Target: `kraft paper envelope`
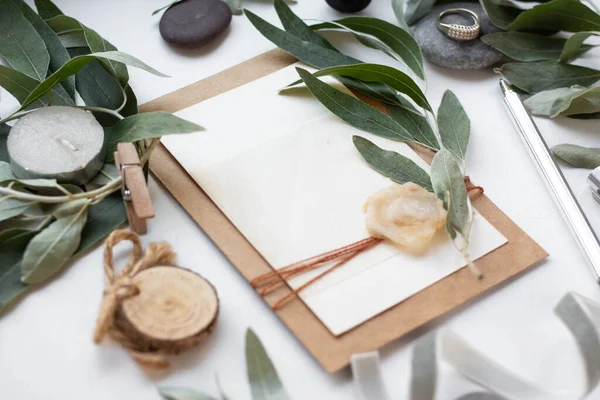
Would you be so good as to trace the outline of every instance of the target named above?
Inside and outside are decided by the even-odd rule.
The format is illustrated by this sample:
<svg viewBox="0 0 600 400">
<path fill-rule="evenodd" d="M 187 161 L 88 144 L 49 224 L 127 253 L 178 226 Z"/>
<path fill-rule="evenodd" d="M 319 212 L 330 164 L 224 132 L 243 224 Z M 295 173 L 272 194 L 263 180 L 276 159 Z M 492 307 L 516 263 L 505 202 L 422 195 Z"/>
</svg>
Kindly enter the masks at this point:
<svg viewBox="0 0 600 400">
<path fill-rule="evenodd" d="M 339 290 L 339 279 L 324 280 L 305 294 L 304 302 L 296 299 L 276 312 L 279 316 L 327 371 L 334 372 L 348 364 L 351 354 L 376 349 L 446 312 L 534 264 L 546 256 L 545 252 L 484 196 L 478 196 L 473 204 L 481 215 L 479 222 L 483 226 L 488 220 L 495 228 L 488 227 L 486 235 L 498 235 L 479 250 L 474 242 L 475 258 L 496 247 L 492 252 L 478 259 L 475 264 L 485 273 L 485 279 L 477 281 L 467 269 L 451 270 L 451 274 L 414 294 L 409 290 L 399 299 L 387 299 L 377 305 L 383 313 L 364 321 L 376 312 L 377 308 L 363 310 L 353 319 L 334 319 L 335 308 L 326 308 L 326 297 L 335 292 L 335 298 L 352 290 L 352 285 Z M 271 270 L 271 267 L 203 191 L 166 149 L 161 148 L 152 156 L 151 169 L 156 176 L 216 243 L 237 268 L 248 280 Z M 279 70 L 296 61 L 289 56 L 276 50 L 248 61 L 221 73 L 158 99 L 142 107 L 143 111 L 162 110 L 176 112 Z M 290 254 L 288 258 L 277 259 L 276 253 L 269 254 L 263 244 L 262 252 L 278 267 L 303 254 Z M 337 126 L 345 129 L 353 129 L 332 117 L 327 116 L 319 123 L 330 124 L 333 132 Z M 399 144 L 389 145 L 388 141 L 379 141 L 361 132 L 353 132 L 368 137 L 383 147 L 405 153 Z M 229 207 L 229 215 L 239 222 L 246 235 L 252 236 L 247 223 Z M 265 298 L 271 304 L 290 291 L 289 287 L 285 287 Z M 224 208 L 228 207 L 217 194 L 218 180 L 205 184 Z M 354 269 L 345 270 L 349 280 L 366 272 L 354 270 L 362 263 L 356 263 Z M 274 143 L 265 144 L 262 150 L 268 154 L 277 149 L 277 138 Z M 256 160 L 244 160 L 251 152 L 242 153 L 241 159 L 235 160 L 250 165 Z M 415 148 L 425 160 L 431 157 L 430 152 Z M 388 258 L 383 254 L 396 255 L 383 247 L 378 257 Z M 328 137 L 331 142 L 341 135 L 349 142 L 350 138 L 346 133 Z M 301 127 L 286 138 L 302 134 Z M 205 167 L 209 169 L 220 163 L 211 164 L 209 159 Z M 289 284 L 296 287 L 302 279 Z M 508 243 L 500 247 L 505 237 Z M 364 170 L 371 172 L 365 164 Z M 317 315 L 329 326 L 323 324 Z M 306 304 L 313 308 L 314 314 Z M 388 287 L 386 292 L 393 293 Z"/>
</svg>

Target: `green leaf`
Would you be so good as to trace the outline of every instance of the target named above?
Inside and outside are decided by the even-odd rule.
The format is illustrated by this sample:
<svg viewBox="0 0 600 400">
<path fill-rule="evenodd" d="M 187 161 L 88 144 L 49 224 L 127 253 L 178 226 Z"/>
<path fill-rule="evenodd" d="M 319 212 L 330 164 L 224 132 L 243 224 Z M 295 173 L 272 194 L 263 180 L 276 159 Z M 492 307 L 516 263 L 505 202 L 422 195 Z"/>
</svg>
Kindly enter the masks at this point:
<svg viewBox="0 0 600 400">
<path fill-rule="evenodd" d="M 34 237 L 29 243 L 24 253 L 21 268 L 21 281 L 29 284 L 40 283 L 50 278 L 60 271 L 64 265 L 73 255 L 79 246 L 81 238 L 81 234 L 87 218 L 87 209 L 90 201 L 86 199 L 79 199 L 62 205 L 55 210 L 53 215 L 58 219 Z"/>
<path fill-rule="evenodd" d="M 110 58 L 99 58 L 98 60 L 110 74 L 114 76 L 120 83 L 121 87 L 125 88 L 129 81 L 129 76 L 127 68 L 125 64 L 129 64 L 129 62 L 121 61 Z M 97 32 L 83 25 L 86 40 L 92 53 L 97 53 L 116 52 L 117 48 L 98 34 Z M 143 63 L 144 67 L 137 65 L 139 67 L 157 75 L 167 77 L 164 75 Z"/>
<path fill-rule="evenodd" d="M 344 55 L 337 51 L 325 48 L 320 45 L 312 43 L 280 29 L 270 24 L 250 11 L 245 9 L 245 15 L 258 31 L 269 40 L 285 51 L 289 53 L 301 61 L 318 68 L 324 68 L 336 65 L 347 65 L 360 63 L 361 61 Z"/>
<path fill-rule="evenodd" d="M 170 134 L 179 134 L 197 132 L 204 129 L 200 126 L 192 123 L 166 112 L 149 112 L 128 117 L 118 123 L 112 127 L 105 128 L 105 141 L 107 158 L 107 162 L 113 161 L 113 154 L 116 149 L 117 142 L 134 142 L 142 139 L 155 138 Z"/>
<path fill-rule="evenodd" d="M 575 167 L 580 168 L 594 169 L 600 165 L 600 148 L 588 148 L 576 145 L 568 144 L 561 144 L 563 145 L 558 145 L 552 148 L 554 155 L 560 159 Z"/>
<path fill-rule="evenodd" d="M 568 62 L 577 57 L 586 51 L 590 48 L 595 47 L 590 45 L 584 45 L 583 43 L 588 37 L 593 36 L 600 36 L 596 33 L 592 32 L 579 32 L 570 36 L 566 41 L 563 48 L 559 58 L 559 62 Z"/>
<path fill-rule="evenodd" d="M 405 7 L 405 0 L 392 0 L 392 7 L 397 21 L 400 27 L 408 31 L 409 27 L 407 21 L 406 22 Z"/>
<path fill-rule="evenodd" d="M 228 5 L 233 15 L 242 15 L 243 11 L 241 7 L 242 0 L 221 0 L 223 1 Z"/>
<path fill-rule="evenodd" d="M 419 185 L 429 191 L 433 191 L 431 180 L 427 172 L 425 171 L 414 162 L 408 158 L 398 153 L 392 151 L 388 151 L 380 148 L 368 140 L 359 136 L 353 136 L 353 143 L 361 155 L 370 166 L 378 172 L 396 182 L 402 184 L 408 182 L 412 182 Z"/>
<path fill-rule="evenodd" d="M 0 221 L 3 221 L 19 215 L 23 213 L 27 210 L 32 206 L 36 204 L 36 202 L 30 201 L 22 201 L 17 199 L 9 198 L 5 196 L 0 198 Z"/>
<path fill-rule="evenodd" d="M 529 93 L 537 93 L 542 91 L 564 87 L 568 87 L 576 85 L 587 86 L 591 85 L 600 79 L 600 71 L 584 67 L 547 61 L 541 61 L 530 63 L 507 63 L 495 71 L 503 75 L 513 85 Z"/>
<path fill-rule="evenodd" d="M 84 34 L 82 29 L 81 31 L 71 32 L 62 34 L 58 36 L 62 44 L 65 48 L 70 49 L 79 47 L 83 47 L 87 48 L 87 42 Z"/>
<path fill-rule="evenodd" d="M 511 58 L 516 60 L 525 62 L 546 60 L 555 61 L 560 58 L 567 40 L 528 33 L 518 32 L 499 32 L 481 37 L 482 41 Z M 586 46 L 578 49 L 577 55 L 581 55 L 593 46 Z"/>
<path fill-rule="evenodd" d="M 282 0 L 275 0 L 274 3 L 275 9 L 280 20 L 285 30 L 289 33 L 304 41 L 309 42 L 322 47 L 340 53 L 331 43 L 321 36 L 313 31 L 314 28 L 307 26 L 302 19 L 301 19 L 294 14 L 286 3 Z"/>
<path fill-rule="evenodd" d="M 419 21 L 424 16 L 429 13 L 436 1 L 437 0 L 407 0 L 406 4 L 405 15 L 406 20 L 408 25 L 412 25 Z"/>
<path fill-rule="evenodd" d="M 171 7 L 171 6 L 186 0 L 176 0 L 152 12 L 152 16 L 153 16 Z"/>
<path fill-rule="evenodd" d="M 356 32 L 368 35 L 374 37 L 384 45 L 382 46 L 376 41 L 374 42 L 378 48 L 389 54 L 389 50 L 393 51 L 392 57 L 403 61 L 419 78 L 424 79 L 423 59 L 420 48 L 412 36 L 406 31 L 401 28 L 380 19 L 367 17 L 348 17 L 334 22 L 347 28 L 352 32 Z M 339 26 L 329 23 L 324 23 L 311 27 L 315 30 L 326 29 L 340 30 Z"/>
<path fill-rule="evenodd" d="M 492 0 L 479 0 L 485 12 L 492 23 L 499 28 L 506 30 L 511 23 L 520 15 L 523 10 L 510 6 L 503 5 L 497 4 Z"/>
<path fill-rule="evenodd" d="M 518 30 L 534 28 L 543 29 L 568 31 L 569 32 L 594 31 L 600 30 L 600 15 L 577 0 L 553 0 L 544 4 L 541 4 L 523 12 L 508 26 L 508 30 Z"/>
<path fill-rule="evenodd" d="M 394 68 L 384 65 L 363 63 L 359 64 L 326 68 L 312 74 L 316 77 L 332 75 L 340 75 L 353 78 L 365 82 L 376 82 L 383 83 L 396 90 L 407 95 L 418 105 L 429 111 L 432 110 L 425 96 L 419 87 L 408 75 Z M 292 85 L 299 83 L 301 81 L 295 81 Z"/>
<path fill-rule="evenodd" d="M 578 86 L 574 86 L 570 88 L 561 88 L 544 91 L 538 93 L 525 99 L 524 103 L 529 112 L 534 115 L 550 116 L 552 112 L 552 107 L 557 100 L 571 95 L 575 93 L 579 93 L 585 90 L 585 88 Z"/>
<path fill-rule="evenodd" d="M 5 124 L 0 124 L 0 161 L 7 162 L 11 161 L 10 160 L 10 159 L 7 148 L 7 139 L 11 128 L 9 125 Z"/>
<path fill-rule="evenodd" d="M 52 73 L 57 70 L 63 65 L 70 60 L 70 56 L 58 37 L 54 32 L 44 21 L 41 17 L 37 14 L 22 0 L 13 0 L 20 9 L 23 15 L 32 25 L 44 42 L 48 51 L 50 59 L 49 64 L 49 69 Z M 69 78 L 62 82 L 62 85 L 73 101 L 75 98 L 75 82 L 74 78 Z"/>
<path fill-rule="evenodd" d="M 290 400 L 286 392 L 273 365 L 260 340 L 250 328 L 246 333 L 246 357 L 248 378 L 250 385 L 253 400 Z"/>
<path fill-rule="evenodd" d="M 15 234 L 0 243 L 0 313 L 6 309 L 10 305 L 20 296 L 24 294 L 31 287 L 21 282 L 21 260 L 27 245 L 31 239 L 38 231 L 25 230 Z"/>
<path fill-rule="evenodd" d="M 123 102 L 123 92 L 120 85 L 114 77 L 107 71 L 102 66 L 98 61 L 92 61 L 78 72 L 75 76 L 76 80 L 77 89 L 82 98 L 87 106 L 92 106 L 105 108 L 115 110 L 119 108 Z M 96 119 L 100 122 L 102 126 L 110 126 L 115 124 L 119 121 L 115 117 L 105 113 L 94 113 Z M 89 48 L 76 48 L 69 51 L 73 57 L 89 54 Z"/>
<path fill-rule="evenodd" d="M 180 387 L 162 387 L 164 388 L 159 388 L 159 392 L 165 399 L 170 400 L 218 400 L 213 397 L 197 391 L 191 389 Z"/>
<path fill-rule="evenodd" d="M 561 115 L 570 116 L 568 115 L 591 114 L 600 112 L 600 87 L 597 87 L 581 90 L 556 99 L 550 108 L 549 116 L 554 117 Z"/>
<path fill-rule="evenodd" d="M 2 87 L 15 97 L 20 104 L 25 103 L 30 94 L 40 85 L 40 82 L 12 68 L 0 65 L 0 86 Z M 74 105 L 73 101 L 62 87 L 53 88 L 48 95 L 28 104 L 32 108 L 38 108 L 52 103 L 54 105 Z"/>
<path fill-rule="evenodd" d="M 411 111 L 403 107 L 389 106 L 388 110 L 392 119 L 393 119 L 400 125 L 406 128 L 416 142 L 434 150 L 439 150 L 440 146 L 435 134 L 426 118 L 416 112 Z"/>
<path fill-rule="evenodd" d="M 60 69 L 54 73 L 47 79 L 38 85 L 34 91 L 29 95 L 26 101 L 22 104 L 21 109 L 25 108 L 30 104 L 38 99 L 46 93 L 53 87 L 68 77 L 78 73 L 84 67 L 91 62 L 98 59 L 111 60 L 121 62 L 147 71 L 162 77 L 167 76 L 155 70 L 135 57 L 116 51 L 111 51 L 102 53 L 93 53 L 89 55 L 76 57 L 72 59 Z"/>
<path fill-rule="evenodd" d="M 447 229 L 452 239 L 456 238 L 457 232 L 466 238 L 468 233 L 468 228 L 470 216 L 467 193 L 463 174 L 456 158 L 448 151 L 443 149 L 434 156 L 431 166 L 430 175 L 434 191 L 438 197 L 444 202 L 444 206 L 448 212 L 447 219 Z"/>
<path fill-rule="evenodd" d="M 455 94 L 447 89 L 443 96 L 438 112 L 437 120 L 440 137 L 443 147 L 459 159 L 464 162 L 465 160 L 467 148 L 470 136 L 470 121 L 459 100 Z"/>
<path fill-rule="evenodd" d="M 403 141 L 414 141 L 412 135 L 403 127 L 397 123 L 390 117 L 371 106 L 348 94 L 342 92 L 321 81 L 305 70 L 301 68 L 296 68 L 301 78 L 307 86 L 310 91 L 322 104 L 334 114 L 351 125 L 357 128 L 388 139 Z"/>
<path fill-rule="evenodd" d="M 45 21 L 52 30 L 59 36 L 70 33 L 77 33 L 84 34 L 84 29 L 81 23 L 77 20 L 71 17 L 66 16 L 61 14 L 54 17 L 50 18 Z M 83 45 L 87 47 L 87 42 Z"/>
<path fill-rule="evenodd" d="M 50 0 L 35 0 L 35 5 L 37 9 L 39 14 L 42 18 L 46 20 L 63 14 L 61 10 Z"/>
<path fill-rule="evenodd" d="M 10 180 L 16 179 L 16 178 L 13 173 L 10 165 L 8 162 L 0 161 L 0 183 Z"/>
<path fill-rule="evenodd" d="M 81 240 L 76 253 L 79 253 L 92 247 L 101 241 L 113 231 L 123 225 L 127 220 L 127 216 L 124 204 L 120 192 L 115 192 L 97 204 L 93 205 L 88 208 L 88 213 L 86 222 L 81 234 Z"/>
<path fill-rule="evenodd" d="M 24 17 L 19 8 L 12 0 L 0 0 L 0 9 L 2 9 L 0 16 L 0 54 L 11 67 L 41 82 L 46 78 L 50 59 L 49 55 L 43 40 L 26 18 Z"/>
</svg>

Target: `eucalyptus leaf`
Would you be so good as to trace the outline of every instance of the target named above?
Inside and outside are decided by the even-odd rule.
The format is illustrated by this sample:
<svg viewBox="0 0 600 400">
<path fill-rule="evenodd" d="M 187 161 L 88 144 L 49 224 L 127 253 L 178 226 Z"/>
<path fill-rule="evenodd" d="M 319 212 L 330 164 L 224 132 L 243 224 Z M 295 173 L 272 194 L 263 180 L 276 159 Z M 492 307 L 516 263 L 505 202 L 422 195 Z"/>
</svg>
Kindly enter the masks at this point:
<svg viewBox="0 0 600 400">
<path fill-rule="evenodd" d="M 221 0 L 223 1 L 228 5 L 233 15 L 242 15 L 243 11 L 241 7 L 241 0 Z"/>
<path fill-rule="evenodd" d="M 533 95 L 524 100 L 524 103 L 529 112 L 533 115 L 550 116 L 552 107 L 557 100 L 571 95 L 575 93 L 579 93 L 585 90 L 585 88 L 578 86 L 574 86 L 569 88 L 561 88 L 543 91 Z"/>
<path fill-rule="evenodd" d="M 197 391 L 191 389 L 180 387 L 164 387 L 159 389 L 160 394 L 167 400 L 218 400 L 213 397 Z"/>
<path fill-rule="evenodd" d="M 436 1 L 437 0 L 407 0 L 406 3 L 405 14 L 405 18 L 408 25 L 412 25 L 419 21 L 424 16 L 429 13 Z"/>
<path fill-rule="evenodd" d="M 384 150 L 380 148 L 368 140 L 359 136 L 353 136 L 353 143 L 361 155 L 370 166 L 378 172 L 396 182 L 402 184 L 408 182 L 412 182 L 419 185 L 429 191 L 433 191 L 431 180 L 428 173 L 420 167 L 412 160 L 396 152 Z"/>
<path fill-rule="evenodd" d="M 28 210 L 31 207 L 36 204 L 36 202 L 30 201 L 23 201 L 16 199 L 12 198 L 8 198 L 8 196 L 3 196 L 5 197 L 0 197 L 0 221 L 3 221 L 12 218 L 21 214 Z"/>
<path fill-rule="evenodd" d="M 600 71 L 594 69 L 578 66 L 547 61 L 539 61 L 541 62 L 523 63 L 507 63 L 495 71 L 503 75 L 510 83 L 523 90 L 529 93 L 537 93 L 542 91 L 564 87 L 568 87 L 576 85 L 587 86 L 591 85 L 600 79 Z"/>
<path fill-rule="evenodd" d="M 21 104 L 25 103 L 31 92 L 33 92 L 40 83 L 36 80 L 12 68 L 6 66 L 0 65 L 0 86 L 9 92 Z M 60 91 L 59 86 L 50 91 L 49 95 L 37 99 L 29 104 L 33 108 L 38 108 L 49 104 L 50 102 L 55 105 L 74 105 L 73 101 L 64 90 Z"/>
<path fill-rule="evenodd" d="M 90 206 L 87 211 L 87 219 L 82 231 L 80 243 L 76 253 L 82 252 L 92 247 L 96 244 L 100 242 L 113 231 L 123 225 L 127 220 L 127 216 L 125 206 L 122 198 L 120 192 L 115 192 L 104 199 L 97 204 Z"/>
<path fill-rule="evenodd" d="M 600 112 L 600 85 L 592 88 L 582 90 L 557 99 L 550 108 L 550 117 L 555 117 L 559 115 L 563 115 L 567 116 L 571 115 L 592 114 Z"/>
<path fill-rule="evenodd" d="M 332 75 L 339 75 L 354 78 L 364 82 L 376 82 L 383 83 L 396 90 L 407 95 L 417 104 L 427 110 L 431 111 L 432 109 L 422 91 L 410 77 L 404 73 L 392 67 L 383 65 L 362 63 L 354 65 L 340 66 L 325 68 L 312 74 L 316 77 Z M 290 85 L 294 85 L 300 83 L 300 81 L 296 81 Z"/>
<path fill-rule="evenodd" d="M 49 62 L 49 69 L 52 73 L 57 70 L 63 65 L 70 60 L 70 56 L 58 37 L 55 33 L 44 21 L 40 16 L 36 13 L 22 0 L 13 0 L 20 9 L 23 15 L 31 24 L 38 33 L 44 42 L 48 51 L 50 59 Z M 75 80 L 71 77 L 62 82 L 62 85 L 73 101 L 75 98 Z"/>
<path fill-rule="evenodd" d="M 338 90 L 321 81 L 307 71 L 301 68 L 296 68 L 301 78 L 315 97 L 328 109 L 344 121 L 357 128 L 388 139 L 403 141 L 414 141 L 412 135 L 403 127 L 394 121 L 393 119 L 369 105 L 352 96 Z"/>
<path fill-rule="evenodd" d="M 541 35 L 521 32 L 499 32 L 481 37 L 482 41 L 509 57 L 516 60 L 525 62 L 549 60 L 554 61 L 559 60 L 563 52 L 563 48 L 567 42 L 567 39 L 549 37 Z M 582 54 L 593 47 L 587 45 L 578 48 L 572 55 L 574 57 Z"/>
<path fill-rule="evenodd" d="M 41 37 L 31 24 L 23 15 L 18 6 L 11 0 L 0 0 L 0 36 L 0 54 L 11 67 L 41 82 L 46 78 L 50 60 L 50 58 L 44 42 Z"/>
<path fill-rule="evenodd" d="M 81 47 L 87 48 L 87 42 L 84 35 L 83 30 L 80 31 L 70 32 L 59 35 L 58 37 L 62 44 L 65 48 L 70 49 L 74 48 Z"/>
<path fill-rule="evenodd" d="M 5 243 L 12 242 L 13 238 L 21 235 L 30 233 L 32 237 L 35 230 L 26 228 L 21 226 L 21 224 L 25 225 L 16 218 L 12 220 L 6 221 L 4 222 L 8 223 L 12 222 L 13 223 L 8 225 L 12 227 L 0 231 L 0 249 Z"/>
<path fill-rule="evenodd" d="M 579 32 L 575 33 L 568 38 L 565 43 L 559 58 L 559 62 L 568 62 L 575 58 L 588 49 L 595 46 L 587 45 L 583 44 L 584 41 L 591 36 L 600 36 L 596 33 L 592 32 Z"/>
<path fill-rule="evenodd" d="M 407 22 L 406 19 L 405 9 L 406 7 L 405 0 L 392 0 L 392 6 L 394 14 L 398 23 L 400 27 L 408 31 L 409 27 Z"/>
<path fill-rule="evenodd" d="M 499 28 L 506 30 L 511 23 L 520 15 L 523 10 L 515 7 L 504 5 L 497 4 L 492 0 L 479 0 L 486 14 L 492 23 Z"/>
<path fill-rule="evenodd" d="M 576 145 L 568 144 L 561 144 L 563 145 L 558 145 L 552 148 L 554 155 L 560 159 L 575 167 L 580 168 L 594 169 L 600 165 L 600 148 L 588 148 Z"/>
<path fill-rule="evenodd" d="M 12 171 L 12 169 L 9 163 L 8 162 L 0 161 L 0 183 L 4 182 L 9 180 L 16 179 Z"/>
<path fill-rule="evenodd" d="M 107 162 L 112 162 L 117 143 L 122 142 L 133 142 L 144 139 L 155 138 L 170 134 L 179 134 L 197 132 L 204 129 L 200 126 L 166 112 L 149 112 L 128 117 L 120 121 L 115 125 L 105 129 L 105 142 L 107 158 Z"/>
<path fill-rule="evenodd" d="M 46 20 L 63 14 L 61 10 L 50 0 L 35 0 L 35 5 L 37 9 L 39 14 L 42 18 Z"/>
<path fill-rule="evenodd" d="M 166 76 L 134 57 L 117 51 L 111 51 L 102 53 L 93 53 L 89 55 L 75 57 L 67 63 L 43 82 L 38 85 L 34 91 L 30 94 L 21 107 L 21 110 L 38 99 L 52 89 L 56 85 L 68 77 L 78 73 L 84 67 L 92 61 L 101 59 L 121 62 L 147 71 L 162 77 Z"/>
<path fill-rule="evenodd" d="M 71 33 L 78 33 L 85 39 L 84 29 L 82 24 L 74 18 L 61 14 L 45 20 L 46 24 L 58 35 L 60 36 Z M 87 46 L 87 41 L 85 41 L 84 46 L 88 47 Z"/>
<path fill-rule="evenodd" d="M 10 159 L 7 148 L 7 141 L 8 135 L 11 129 L 12 128 L 8 125 L 4 123 L 5 124 L 0 124 L 0 161 L 4 162 L 8 162 L 11 160 Z"/>
<path fill-rule="evenodd" d="M 440 146 L 435 134 L 426 118 L 416 112 L 409 110 L 406 108 L 394 106 L 388 106 L 388 110 L 391 117 L 393 119 L 400 125 L 406 128 L 408 132 L 410 132 L 414 140 L 414 141 L 434 150 L 439 150 Z"/>
<path fill-rule="evenodd" d="M 289 33 L 304 41 L 310 42 L 314 44 L 339 53 L 339 52 L 331 43 L 321 36 L 313 31 L 314 27 L 308 27 L 304 22 L 304 21 L 294 14 L 286 3 L 282 0 L 275 0 L 274 3 L 275 9 L 280 20 L 285 30 Z"/>
<path fill-rule="evenodd" d="M 35 236 L 29 243 L 24 253 L 21 268 L 21 278 L 22 282 L 30 284 L 40 283 L 50 278 L 60 271 L 64 265 L 73 255 L 79 246 L 81 238 L 81 234 L 87 218 L 87 210 L 90 201 L 85 198 L 62 204 L 53 214 L 57 219 L 45 229 Z"/>
<path fill-rule="evenodd" d="M 430 175 L 434 191 L 438 197 L 444 202 L 444 206 L 448 212 L 447 217 L 447 231 L 454 240 L 459 232 L 466 239 L 470 215 L 466 187 L 464 183 L 464 177 L 459 164 L 455 157 L 448 151 L 443 149 L 434 156 L 431 166 Z"/>
<path fill-rule="evenodd" d="M 551 0 L 553 1 L 538 5 L 521 13 L 507 28 L 509 30 L 518 30 L 536 28 L 540 29 L 559 30 L 571 32 L 592 31 L 600 31 L 600 15 L 595 12 L 584 4 L 577 0 Z"/>
<path fill-rule="evenodd" d="M 164 75 L 143 63 L 138 65 L 128 64 L 132 61 L 136 62 L 132 58 L 127 62 L 113 58 L 105 58 L 101 57 L 97 60 L 103 65 L 106 70 L 118 80 L 122 88 L 126 87 L 129 81 L 129 74 L 125 64 L 133 65 L 160 76 L 167 77 Z M 83 25 L 85 38 L 92 53 L 99 53 L 116 52 L 117 48 L 101 36 L 95 31 Z M 125 57 L 129 58 L 130 56 Z"/>
<path fill-rule="evenodd" d="M 455 94 L 447 89 L 443 96 L 438 112 L 437 118 L 440 138 L 443 146 L 446 149 L 460 160 L 464 162 L 465 160 L 467 148 L 470 136 L 470 121 L 459 100 Z"/>
<path fill-rule="evenodd" d="M 342 54 L 336 50 L 332 50 L 302 39 L 293 34 L 282 30 L 270 24 L 250 11 L 245 9 L 245 15 L 256 29 L 269 40 L 285 51 L 289 53 L 301 61 L 318 68 L 324 68 L 336 65 L 347 65 L 360 63 L 361 61 Z"/>
<path fill-rule="evenodd" d="M 107 71 L 102 66 L 98 61 L 93 61 L 84 67 L 75 75 L 76 81 L 77 89 L 83 100 L 87 106 L 92 106 L 115 110 L 119 108 L 123 102 L 123 91 L 120 85 L 114 77 Z M 95 117 L 102 126 L 111 126 L 118 122 L 117 118 L 105 113 L 94 113 Z M 76 48 L 68 51 L 73 57 L 90 54 L 89 48 Z"/>
<path fill-rule="evenodd" d="M 377 45 L 377 41 L 374 42 L 378 48 L 388 53 L 388 48 L 403 61 L 419 78 L 424 79 L 423 59 L 419 46 L 412 36 L 406 30 L 382 20 L 368 17 L 347 17 L 333 22 L 348 28 L 353 32 L 357 32 L 369 35 L 379 40 L 385 46 Z M 340 30 L 339 26 L 329 23 L 319 24 L 311 27 L 315 30 L 328 29 Z M 397 58 L 392 55 L 393 58 Z"/>
<path fill-rule="evenodd" d="M 311 30 L 303 21 L 294 14 L 285 3 L 277 2 L 279 15 L 291 32 L 282 31 L 247 10 L 246 15 L 253 25 L 269 40 L 304 63 L 320 68 L 361 63 L 362 61 L 343 55 L 332 46 L 322 47 L 325 39 L 313 32 L 307 33 Z M 350 89 L 354 89 L 368 96 L 384 103 L 398 105 L 399 101 L 393 90 L 383 83 L 377 82 L 369 83 L 343 77 L 335 77 Z M 302 40 L 298 35 L 309 40 Z"/>
<path fill-rule="evenodd" d="M 152 17 L 153 16 L 171 7 L 176 4 L 186 0 L 176 0 L 158 9 L 153 11 L 152 13 Z"/>
<path fill-rule="evenodd" d="M 38 232 L 34 231 L 24 231 L 13 235 L 8 239 L 0 243 L 0 314 L 20 296 L 30 289 L 29 285 L 22 283 L 20 278 L 21 272 L 21 259 L 26 248 L 31 239 Z"/>
<path fill-rule="evenodd" d="M 248 378 L 253 400 L 288 400 L 290 399 L 285 390 L 273 365 L 260 340 L 250 328 L 246 333 L 246 357 Z"/>
</svg>

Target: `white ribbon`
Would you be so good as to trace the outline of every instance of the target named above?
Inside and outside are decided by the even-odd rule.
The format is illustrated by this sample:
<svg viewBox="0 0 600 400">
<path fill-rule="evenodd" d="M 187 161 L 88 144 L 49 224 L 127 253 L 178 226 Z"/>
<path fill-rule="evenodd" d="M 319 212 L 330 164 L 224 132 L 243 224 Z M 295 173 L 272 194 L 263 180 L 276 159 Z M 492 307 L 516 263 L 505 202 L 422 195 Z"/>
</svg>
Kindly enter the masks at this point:
<svg viewBox="0 0 600 400">
<path fill-rule="evenodd" d="M 539 385 L 522 378 L 472 347 L 457 335 L 449 331 L 434 332 L 426 335 L 416 343 L 413 350 L 410 395 L 410 400 L 435 400 L 438 363 L 442 359 L 465 377 L 488 391 L 467 394 L 455 400 L 575 400 L 585 398 L 600 383 L 600 305 L 575 293 L 567 293 L 554 309 L 555 313 L 568 328 L 576 341 L 585 364 L 587 383 L 584 393 L 572 392 L 549 392 Z M 357 354 L 352 357 L 352 369 L 359 400 L 389 400 L 382 380 L 379 367 L 379 358 L 377 352 Z"/>
</svg>

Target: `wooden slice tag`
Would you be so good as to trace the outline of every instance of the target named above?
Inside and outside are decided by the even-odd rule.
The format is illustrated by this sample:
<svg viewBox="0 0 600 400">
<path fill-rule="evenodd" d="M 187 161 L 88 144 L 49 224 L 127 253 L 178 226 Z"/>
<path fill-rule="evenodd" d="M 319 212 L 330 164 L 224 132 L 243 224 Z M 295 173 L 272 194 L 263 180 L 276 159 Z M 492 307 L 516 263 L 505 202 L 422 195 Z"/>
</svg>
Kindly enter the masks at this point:
<svg viewBox="0 0 600 400">
<path fill-rule="evenodd" d="M 141 271 L 132 278 L 132 284 L 140 290 L 138 294 L 122 301 L 116 312 L 114 323 L 118 328 L 135 346 L 136 350 L 146 352 L 159 351 L 166 354 L 175 354 L 199 345 L 205 340 L 215 327 L 219 308 L 219 303 L 216 291 L 210 283 L 195 272 L 175 266 L 156 266 Z"/>
</svg>

